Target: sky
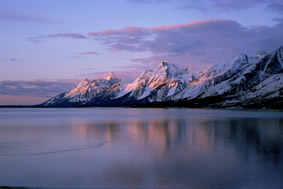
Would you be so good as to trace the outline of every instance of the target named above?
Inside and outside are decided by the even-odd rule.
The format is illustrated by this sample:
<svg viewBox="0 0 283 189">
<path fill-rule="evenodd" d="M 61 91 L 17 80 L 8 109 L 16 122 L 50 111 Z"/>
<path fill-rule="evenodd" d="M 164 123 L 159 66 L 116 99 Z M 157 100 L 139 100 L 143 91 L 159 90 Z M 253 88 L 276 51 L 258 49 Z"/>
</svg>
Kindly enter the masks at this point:
<svg viewBox="0 0 283 189">
<path fill-rule="evenodd" d="M 162 61 L 167 61 L 194 70 L 205 70 L 215 64 L 242 53 L 252 56 L 258 51 L 265 51 L 270 52 L 283 45 L 283 2 L 279 0 L 128 0 L 105 0 L 101 1 L 85 0 L 0 0 L 0 105 L 36 104 L 44 101 L 53 96 L 72 88 L 81 80 L 85 78 L 91 79 L 105 77 L 107 73 L 112 72 L 126 82 L 130 82 L 145 69 L 153 69 Z"/>
</svg>

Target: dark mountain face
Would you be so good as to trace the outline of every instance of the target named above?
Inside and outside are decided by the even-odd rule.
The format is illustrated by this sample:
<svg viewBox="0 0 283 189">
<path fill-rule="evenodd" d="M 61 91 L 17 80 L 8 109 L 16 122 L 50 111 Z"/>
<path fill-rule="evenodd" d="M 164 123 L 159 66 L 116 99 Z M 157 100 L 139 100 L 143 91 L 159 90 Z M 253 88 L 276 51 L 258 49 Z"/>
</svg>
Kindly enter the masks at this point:
<svg viewBox="0 0 283 189">
<path fill-rule="evenodd" d="M 104 79 L 100 79 L 91 81 L 85 79 L 74 88 L 67 92 L 61 94 L 39 105 L 40 106 L 121 106 L 129 105 L 148 106 L 175 106 L 198 107 L 236 107 L 259 108 L 267 107 L 268 108 L 282 108 L 283 74 L 283 46 L 274 52 L 269 54 L 265 53 L 259 53 L 253 57 L 249 57 L 246 55 L 240 55 L 230 60 L 225 61 L 212 67 L 205 72 L 201 73 L 179 68 L 176 65 L 164 62 L 160 63 L 157 69 L 145 71 L 131 83 L 128 84 L 122 83 L 121 79 L 117 78 L 111 74 Z"/>
</svg>

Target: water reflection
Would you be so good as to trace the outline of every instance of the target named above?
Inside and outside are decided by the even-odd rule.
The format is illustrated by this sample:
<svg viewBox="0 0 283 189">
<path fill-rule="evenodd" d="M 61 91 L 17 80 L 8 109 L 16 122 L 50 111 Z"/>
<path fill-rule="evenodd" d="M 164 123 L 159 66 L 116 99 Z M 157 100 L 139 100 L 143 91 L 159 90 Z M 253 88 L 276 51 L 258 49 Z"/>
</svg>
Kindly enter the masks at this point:
<svg viewBox="0 0 283 189">
<path fill-rule="evenodd" d="M 203 187 L 269 187 L 280 188 L 283 184 L 282 178 L 283 170 L 283 160 L 282 156 L 283 144 L 283 117 L 247 117 L 238 115 L 233 117 L 201 116 L 190 117 L 185 114 L 173 116 L 168 116 L 168 110 L 159 110 L 166 112 L 156 118 L 140 115 L 146 112 L 142 109 L 140 113 L 135 113 L 128 117 L 125 114 L 123 119 L 112 117 L 104 120 L 90 119 L 72 119 L 68 117 L 58 121 L 51 116 L 46 124 L 41 125 L 37 122 L 29 122 L 29 126 L 21 124 L 21 120 L 0 124 L 0 185 L 44 187 L 130 187 L 192 187 L 196 188 Z M 116 116 L 120 117 L 118 111 Z"/>
<path fill-rule="evenodd" d="M 102 138 L 107 141 L 116 142 L 131 141 L 130 145 L 142 148 L 151 149 L 162 156 L 175 151 L 183 150 L 187 151 L 207 153 L 211 151 L 220 144 L 229 146 L 236 150 L 238 149 L 244 154 L 248 155 L 251 150 L 262 156 L 267 156 L 272 155 L 276 156 L 280 155 L 282 151 L 283 119 L 273 120 L 275 119 L 249 119 L 245 118 L 245 119 L 204 120 L 204 119 L 194 121 L 181 119 L 171 120 L 166 119 L 161 121 L 157 120 L 141 121 L 125 123 L 86 123 L 72 126 L 72 133 L 78 135 L 86 139 Z M 271 158 L 265 158 L 267 159 L 274 160 Z"/>
<path fill-rule="evenodd" d="M 151 120 L 123 123 L 108 123 L 102 124 L 88 123 L 78 126 L 74 126 L 74 132 L 87 139 L 102 138 L 108 141 L 112 149 L 128 149 L 127 153 L 120 153 L 118 158 L 112 161 L 103 172 L 104 181 L 109 184 L 121 184 L 121 186 L 134 187 L 141 186 L 145 187 L 153 185 L 163 187 L 169 186 L 178 187 L 190 186 L 193 187 L 221 187 L 234 186 L 246 182 L 248 174 L 253 174 L 254 178 L 253 182 L 246 185 L 252 187 L 263 186 L 271 184 L 276 187 L 283 184 L 279 177 L 283 172 L 282 167 L 283 133 L 282 135 L 283 123 L 281 119 L 257 119 L 253 118 L 243 119 L 236 118 L 232 119 L 209 119 L 193 120 L 177 119 Z M 272 174 L 275 180 L 271 181 L 263 177 L 267 174 Z M 254 169 L 260 172 L 253 173 Z"/>
</svg>

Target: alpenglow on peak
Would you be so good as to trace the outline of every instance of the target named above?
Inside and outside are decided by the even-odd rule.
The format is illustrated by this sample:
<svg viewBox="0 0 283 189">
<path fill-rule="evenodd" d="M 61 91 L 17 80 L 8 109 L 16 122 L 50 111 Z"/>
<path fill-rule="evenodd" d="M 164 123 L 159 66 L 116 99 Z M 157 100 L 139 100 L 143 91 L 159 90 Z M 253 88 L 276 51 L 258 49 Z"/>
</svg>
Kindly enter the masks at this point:
<svg viewBox="0 0 283 189">
<path fill-rule="evenodd" d="M 153 70 L 147 70 L 142 73 L 131 83 L 123 83 L 121 79 L 115 77 L 113 73 L 109 73 L 104 79 L 97 79 L 90 81 L 86 79 L 69 91 L 60 94 L 39 105 L 40 106 L 105 106 L 126 106 L 130 105 L 139 106 L 160 106 L 209 107 L 235 107 L 258 108 L 266 107 L 282 109 L 283 99 L 283 48 L 282 47 L 270 53 L 258 53 L 254 56 L 249 56 L 245 54 L 241 54 L 211 67 L 207 70 L 202 72 L 196 72 L 187 68 L 181 68 L 176 65 L 166 62 L 159 63 L 157 68 Z"/>
<path fill-rule="evenodd" d="M 112 79 L 117 78 L 113 73 L 114 72 L 110 72 L 105 78 L 107 80 L 108 80 Z"/>
</svg>

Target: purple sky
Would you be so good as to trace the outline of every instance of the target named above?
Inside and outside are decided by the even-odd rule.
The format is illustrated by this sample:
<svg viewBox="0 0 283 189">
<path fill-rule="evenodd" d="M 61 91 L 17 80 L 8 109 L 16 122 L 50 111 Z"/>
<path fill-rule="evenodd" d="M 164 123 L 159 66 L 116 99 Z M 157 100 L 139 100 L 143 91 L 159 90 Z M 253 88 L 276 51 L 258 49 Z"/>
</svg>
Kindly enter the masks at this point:
<svg viewBox="0 0 283 189">
<path fill-rule="evenodd" d="M 43 1 L 31 0 L 27 1 L 17 0 L 0 1 L 1 44 L 0 51 L 0 105 L 7 104 L 32 104 L 39 103 L 59 93 L 70 89 L 80 80 L 86 77 L 91 79 L 104 76 L 109 72 L 113 72 L 127 82 L 131 80 L 143 70 L 154 68 L 161 61 L 168 61 L 183 67 L 188 67 L 195 70 L 205 69 L 226 59 L 241 53 L 251 55 L 258 51 L 271 51 L 283 45 L 283 4 L 281 0 L 200 0 L 196 1 L 190 0 L 108 0 L 98 1 L 86 0 L 82 1 L 74 0 L 55 0 Z"/>
</svg>

